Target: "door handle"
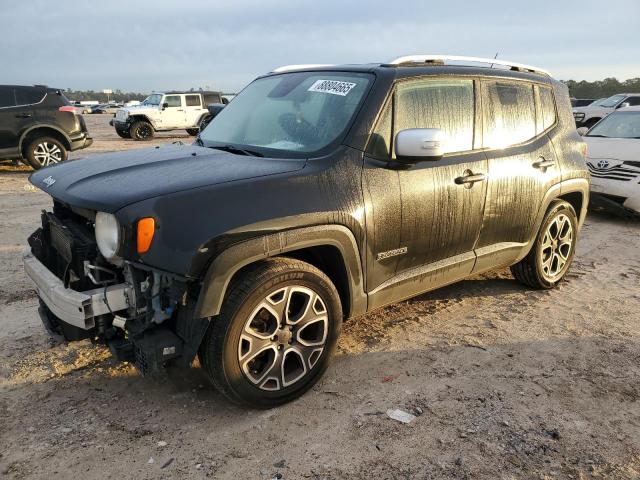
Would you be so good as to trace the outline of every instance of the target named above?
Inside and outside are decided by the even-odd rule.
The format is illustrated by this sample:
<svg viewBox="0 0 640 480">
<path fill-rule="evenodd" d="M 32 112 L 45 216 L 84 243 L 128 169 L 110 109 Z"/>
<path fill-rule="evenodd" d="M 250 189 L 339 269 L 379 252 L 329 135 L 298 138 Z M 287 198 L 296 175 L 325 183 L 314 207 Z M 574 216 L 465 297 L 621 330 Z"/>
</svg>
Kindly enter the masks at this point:
<svg viewBox="0 0 640 480">
<path fill-rule="evenodd" d="M 469 170 L 465 171 L 463 176 L 455 178 L 455 183 L 459 185 L 464 185 L 469 188 L 475 183 L 483 181 L 486 179 L 486 175 L 482 173 L 474 174 Z"/>
<path fill-rule="evenodd" d="M 32 114 L 26 113 L 20 113 L 15 115 L 16 118 L 28 118 L 32 117 Z"/>
<path fill-rule="evenodd" d="M 545 169 L 554 165 L 555 165 L 555 161 L 553 160 L 545 160 L 544 157 L 540 157 L 538 161 L 535 162 L 531 165 L 535 168 L 540 169 Z"/>
</svg>

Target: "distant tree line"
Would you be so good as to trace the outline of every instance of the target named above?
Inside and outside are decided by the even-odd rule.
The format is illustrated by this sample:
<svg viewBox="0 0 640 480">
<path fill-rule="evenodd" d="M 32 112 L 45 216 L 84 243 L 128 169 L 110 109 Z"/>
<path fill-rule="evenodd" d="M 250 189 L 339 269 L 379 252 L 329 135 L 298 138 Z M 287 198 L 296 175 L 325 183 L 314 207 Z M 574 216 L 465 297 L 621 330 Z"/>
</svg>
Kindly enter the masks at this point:
<svg viewBox="0 0 640 480">
<path fill-rule="evenodd" d="M 123 92 L 120 90 L 114 90 L 114 92 L 108 96 L 101 91 L 85 90 L 80 90 L 66 89 L 64 93 L 67 98 L 74 101 L 92 101 L 107 102 L 107 96 L 109 100 L 121 103 L 132 100 L 143 100 L 149 95 L 136 92 Z"/>
<path fill-rule="evenodd" d="M 579 81 L 569 80 L 564 82 L 568 87 L 571 96 L 575 98 L 591 98 L 596 99 L 611 96 L 618 93 L 640 93 L 640 78 L 633 78 L 621 82 L 615 78 L 604 78 L 606 79 L 591 82 L 585 81 Z"/>
</svg>

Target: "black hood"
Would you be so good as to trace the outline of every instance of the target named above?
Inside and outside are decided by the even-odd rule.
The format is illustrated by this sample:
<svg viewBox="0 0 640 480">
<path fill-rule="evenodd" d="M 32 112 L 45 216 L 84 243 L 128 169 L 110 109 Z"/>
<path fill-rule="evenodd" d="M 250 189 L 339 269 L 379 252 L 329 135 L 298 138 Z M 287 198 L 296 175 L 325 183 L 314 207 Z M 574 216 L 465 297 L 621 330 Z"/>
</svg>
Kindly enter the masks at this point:
<svg viewBox="0 0 640 480">
<path fill-rule="evenodd" d="M 69 161 L 37 171 L 30 176 L 31 183 L 56 199 L 73 206 L 112 213 L 127 205 L 153 197 L 185 190 L 240 180 L 295 171 L 304 167 L 305 159 L 277 159 L 238 155 L 195 145 L 169 145 L 159 147 L 91 156 L 84 159 Z"/>
</svg>

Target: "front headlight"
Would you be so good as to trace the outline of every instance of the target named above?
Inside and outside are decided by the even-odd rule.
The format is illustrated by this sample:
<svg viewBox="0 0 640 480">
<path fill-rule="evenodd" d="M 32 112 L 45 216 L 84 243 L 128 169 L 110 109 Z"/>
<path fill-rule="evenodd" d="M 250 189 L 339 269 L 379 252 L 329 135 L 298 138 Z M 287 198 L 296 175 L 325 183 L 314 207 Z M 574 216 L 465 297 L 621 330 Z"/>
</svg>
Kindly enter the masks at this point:
<svg viewBox="0 0 640 480">
<path fill-rule="evenodd" d="M 97 245 L 101 253 L 106 259 L 111 260 L 115 258 L 120 244 L 120 228 L 117 220 L 114 215 L 102 212 L 97 212 L 95 219 L 95 233 Z"/>
</svg>

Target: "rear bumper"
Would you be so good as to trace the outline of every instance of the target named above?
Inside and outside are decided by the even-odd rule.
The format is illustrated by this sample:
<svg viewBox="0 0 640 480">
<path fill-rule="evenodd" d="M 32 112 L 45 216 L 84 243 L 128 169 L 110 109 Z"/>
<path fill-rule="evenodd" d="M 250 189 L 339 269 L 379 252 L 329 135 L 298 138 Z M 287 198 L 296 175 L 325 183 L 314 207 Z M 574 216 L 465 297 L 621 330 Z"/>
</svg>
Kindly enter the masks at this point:
<svg viewBox="0 0 640 480">
<path fill-rule="evenodd" d="M 25 271 L 35 285 L 36 289 L 41 300 L 58 319 L 63 322 L 83 330 L 89 330 L 95 327 L 95 320 L 97 316 L 109 314 L 128 308 L 127 291 L 128 287 L 125 283 L 110 286 L 106 288 L 99 288 L 81 292 L 66 288 L 63 282 L 57 277 L 37 258 L 31 252 L 28 246 L 23 253 L 23 260 Z"/>
<path fill-rule="evenodd" d="M 93 144 L 93 139 L 84 132 L 81 137 L 75 138 L 70 139 L 70 151 L 73 151 L 89 147 Z"/>
</svg>

